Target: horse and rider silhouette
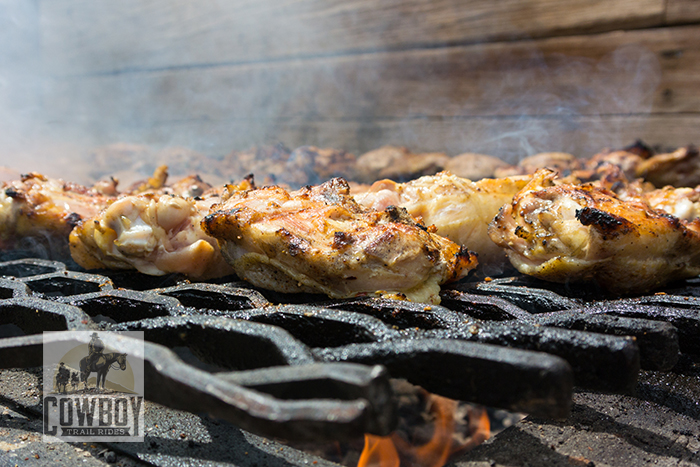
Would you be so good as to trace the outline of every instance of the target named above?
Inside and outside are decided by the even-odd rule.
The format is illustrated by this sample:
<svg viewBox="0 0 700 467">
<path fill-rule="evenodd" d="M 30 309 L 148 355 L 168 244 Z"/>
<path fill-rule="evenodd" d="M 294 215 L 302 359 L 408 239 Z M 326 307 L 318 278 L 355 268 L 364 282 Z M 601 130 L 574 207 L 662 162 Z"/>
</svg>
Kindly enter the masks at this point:
<svg viewBox="0 0 700 467">
<path fill-rule="evenodd" d="M 117 369 L 113 365 L 116 363 L 121 371 L 126 369 L 126 353 L 103 353 L 104 345 L 97 333 L 92 333 L 92 338 L 88 346 L 88 356 L 81 359 L 79 364 L 80 374 L 80 380 L 84 385 L 84 389 L 88 389 L 87 380 L 91 373 L 97 373 L 96 384 L 96 389 L 105 389 L 106 375 L 111 368 Z"/>
<path fill-rule="evenodd" d="M 66 393 L 66 387 L 69 381 L 70 377 L 70 370 L 65 366 L 64 362 L 60 362 L 59 368 L 57 370 L 55 380 L 56 378 L 56 387 L 58 392 L 62 393 Z"/>
</svg>

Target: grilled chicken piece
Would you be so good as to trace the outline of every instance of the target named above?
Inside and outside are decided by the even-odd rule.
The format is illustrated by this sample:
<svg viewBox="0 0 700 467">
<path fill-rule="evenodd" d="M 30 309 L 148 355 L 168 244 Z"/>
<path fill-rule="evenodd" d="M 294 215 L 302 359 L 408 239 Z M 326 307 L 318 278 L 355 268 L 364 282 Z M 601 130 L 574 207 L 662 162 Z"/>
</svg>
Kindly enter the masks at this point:
<svg viewBox="0 0 700 467">
<path fill-rule="evenodd" d="M 496 157 L 482 154 L 472 153 L 465 153 L 452 157 L 445 165 L 445 170 L 457 176 L 473 180 L 480 180 L 484 178 L 493 178 L 497 170 L 503 169 L 510 166 L 504 161 Z"/>
<path fill-rule="evenodd" d="M 574 170 L 573 174 L 577 177 L 584 180 L 596 180 L 598 175 L 605 172 L 605 167 L 611 165 L 619 167 L 627 178 L 631 180 L 641 178 L 657 187 L 663 187 L 668 185 L 676 187 L 692 187 L 700 184 L 700 152 L 693 146 L 683 147 L 669 153 L 651 155 L 650 149 L 642 143 L 638 143 L 622 150 L 614 151 L 602 151 L 584 162 L 581 168 Z"/>
<path fill-rule="evenodd" d="M 604 151 L 597 154 L 583 163 L 583 167 L 574 171 L 574 175 L 583 180 L 596 180 L 602 175 L 608 173 L 617 169 L 628 179 L 632 180 L 636 178 L 637 168 L 642 161 L 642 157 L 635 153 L 622 150 L 618 151 Z"/>
<path fill-rule="evenodd" d="M 377 181 L 368 191 L 354 195 L 355 199 L 364 207 L 379 210 L 385 209 L 389 206 L 399 206 L 426 225 L 435 225 L 438 234 L 467 247 L 478 254 L 481 267 L 495 270 L 486 272 L 490 274 L 497 272 L 507 263 L 504 251 L 491 240 L 487 231 L 488 224 L 498 212 L 499 208 L 512 200 L 513 196 L 527 184 L 527 177 L 517 177 L 501 179 L 486 179 L 475 182 L 455 176 L 446 171 L 433 176 L 427 176 L 402 184 L 387 180 Z"/>
<path fill-rule="evenodd" d="M 622 201 L 611 191 L 588 184 L 578 186 L 568 184 L 554 185 L 555 173 L 545 169 L 537 172 L 533 178 L 496 217 L 489 227 L 489 234 L 495 243 L 507 249 L 509 260 L 520 272 L 554 282 L 594 281 L 602 288 L 615 293 L 639 293 L 646 292 L 673 280 L 700 275 L 700 234 L 666 212 L 650 208 L 647 203 L 639 201 Z"/>
<path fill-rule="evenodd" d="M 567 153 L 555 152 L 548 152 L 546 153 L 541 153 L 522 159 L 517 165 L 500 168 L 495 169 L 495 176 L 501 178 L 519 175 L 529 175 L 534 174 L 540 168 L 547 168 L 556 170 L 560 173 L 568 173 L 579 168 L 580 162 L 575 156 Z"/>
<path fill-rule="evenodd" d="M 369 183 L 386 178 L 401 181 L 410 180 L 421 176 L 434 174 L 444 169 L 450 158 L 445 153 L 414 153 L 405 147 L 383 146 L 383 147 L 370 151 L 362 155 L 357 159 L 356 176 L 357 180 L 364 183 Z"/>
<path fill-rule="evenodd" d="M 265 184 L 282 184 L 294 187 L 298 187 L 318 183 L 341 174 L 352 175 L 355 166 L 356 158 L 353 154 L 345 151 L 329 148 L 320 148 L 312 146 L 303 146 L 291 151 L 283 145 L 279 144 L 275 146 L 265 146 L 257 147 L 241 152 L 234 152 L 225 157 L 222 162 L 218 164 L 221 172 L 240 177 L 253 173 Z"/>
<path fill-rule="evenodd" d="M 232 270 L 221 255 L 216 240 L 202 232 L 200 223 L 212 204 L 218 201 L 217 197 L 202 199 L 186 198 L 181 196 L 151 193 L 122 197 L 96 216 L 77 225 L 70 234 L 70 246 L 72 257 L 78 264 L 87 269 L 135 269 L 148 275 L 162 275 L 170 273 L 181 273 L 195 280 L 204 280 L 232 274 Z"/>
<path fill-rule="evenodd" d="M 409 300 L 438 303 L 440 284 L 459 279 L 477 264 L 475 257 L 464 248 L 423 228 L 404 210 L 397 208 L 380 211 L 363 209 L 350 197 L 348 184 L 342 179 L 333 179 L 318 186 L 306 187 L 291 193 L 276 185 L 245 192 L 235 192 L 221 204 L 215 206 L 203 222 L 204 231 L 218 239 L 223 253 L 238 275 L 257 286 L 281 292 L 304 292 L 323 293 L 335 299 L 375 293 L 403 293 Z"/>
<path fill-rule="evenodd" d="M 654 209 L 662 210 L 685 222 L 688 227 L 697 230 L 700 226 L 700 186 L 693 188 L 674 188 L 669 186 L 661 189 L 644 192 L 642 196 L 645 201 Z"/>
<path fill-rule="evenodd" d="M 69 256 L 68 237 L 74 226 L 84 219 L 93 217 L 128 192 L 120 193 L 117 189 L 118 182 L 113 178 L 97 182 L 92 188 L 58 179 L 51 179 L 37 173 L 31 173 L 16 180 L 3 183 L 0 192 L 0 250 L 25 249 L 39 256 L 66 260 Z M 165 185 L 167 177 L 167 167 L 163 166 L 158 169 L 148 181 L 133 188 L 136 193 L 176 194 L 198 196 L 211 187 L 196 176 L 187 177 L 169 186 Z"/>
<path fill-rule="evenodd" d="M 700 152 L 693 146 L 687 146 L 666 154 L 658 154 L 640 162 L 636 168 L 636 176 L 641 177 L 649 181 L 659 188 L 668 185 L 676 187 L 686 187 L 700 185 Z"/>
<path fill-rule="evenodd" d="M 58 259 L 65 259 L 69 257 L 67 239 L 72 228 L 82 219 L 94 216 L 117 198 L 104 194 L 103 190 L 94 189 L 56 179 L 50 179 L 37 173 L 31 173 L 18 180 L 4 183 L 0 192 L 0 250 L 27 249 L 40 256 Z"/>
<path fill-rule="evenodd" d="M 621 167 L 608 164 L 599 168 L 600 175 L 594 183 L 597 186 L 608 189 L 614 192 L 617 198 L 623 201 L 632 201 L 646 204 L 649 208 L 663 211 L 677 218 L 688 227 L 697 230 L 700 226 L 700 186 L 693 188 L 686 187 L 676 188 L 669 186 L 659 189 L 655 189 L 654 185 L 641 179 L 637 179 L 631 182 L 628 181 Z"/>
</svg>

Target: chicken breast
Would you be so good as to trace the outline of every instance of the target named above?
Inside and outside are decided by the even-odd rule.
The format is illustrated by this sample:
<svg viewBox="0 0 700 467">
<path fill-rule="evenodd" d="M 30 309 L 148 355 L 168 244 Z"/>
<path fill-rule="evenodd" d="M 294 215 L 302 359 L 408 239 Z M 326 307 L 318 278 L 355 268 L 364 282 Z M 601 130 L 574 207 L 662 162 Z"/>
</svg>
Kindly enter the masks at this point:
<svg viewBox="0 0 700 467">
<path fill-rule="evenodd" d="M 217 241 L 204 233 L 200 225 L 202 219 L 208 212 L 210 207 L 219 198 L 198 199 L 179 196 L 150 193 L 122 197 L 96 216 L 77 225 L 70 234 L 70 247 L 72 258 L 85 269 L 135 269 L 148 275 L 162 275 L 170 273 L 181 273 L 196 281 L 225 276 L 233 273 L 232 269 L 221 256 Z"/>
<path fill-rule="evenodd" d="M 433 303 L 439 302 L 440 284 L 460 279 L 477 264 L 475 256 L 464 248 L 430 231 L 417 223 L 405 210 L 396 207 L 381 211 L 363 209 L 350 197 L 348 183 L 337 178 L 317 186 L 304 188 L 291 193 L 278 186 L 233 193 L 224 203 L 214 206 L 202 224 L 207 233 L 218 239 L 224 256 L 239 276 L 257 286 L 281 292 L 306 292 L 323 293 L 336 299 L 374 293 L 403 294 L 410 300 Z"/>
<path fill-rule="evenodd" d="M 594 281 L 603 289 L 615 293 L 643 293 L 674 280 L 700 275 L 700 234 L 687 226 L 677 218 L 661 210 L 652 209 L 647 203 L 639 201 L 622 201 L 611 191 L 588 184 L 578 186 L 569 184 L 554 185 L 555 173 L 544 169 L 537 172 L 531 181 L 500 212 L 489 226 L 489 234 L 495 243 L 506 249 L 510 261 L 520 272 L 553 282 L 571 282 Z"/>
<path fill-rule="evenodd" d="M 488 225 L 504 204 L 509 203 L 517 192 L 525 186 L 529 177 L 518 177 L 499 179 L 485 179 L 475 182 L 454 175 L 447 172 L 442 172 L 436 175 L 427 176 L 402 184 L 387 180 L 375 182 L 368 191 L 354 195 L 357 202 L 364 207 L 377 210 L 383 210 L 392 205 L 404 208 L 414 217 L 426 225 L 434 225 L 438 234 L 468 248 L 478 254 L 480 267 L 495 270 L 491 274 L 499 271 L 507 261 L 504 251 L 492 241 L 487 232 Z"/>
</svg>

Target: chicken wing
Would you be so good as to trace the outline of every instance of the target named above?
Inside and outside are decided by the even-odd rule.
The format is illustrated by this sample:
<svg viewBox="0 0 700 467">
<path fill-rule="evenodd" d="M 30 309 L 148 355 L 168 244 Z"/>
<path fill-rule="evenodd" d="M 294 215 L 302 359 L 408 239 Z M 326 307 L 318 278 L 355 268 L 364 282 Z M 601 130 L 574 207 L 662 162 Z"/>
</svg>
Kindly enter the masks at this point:
<svg viewBox="0 0 700 467">
<path fill-rule="evenodd" d="M 495 270 L 491 274 L 498 272 L 507 261 L 504 251 L 490 239 L 487 230 L 488 224 L 498 212 L 499 208 L 512 200 L 513 196 L 526 184 L 529 177 L 516 177 L 500 179 L 485 179 L 475 182 L 444 172 L 431 176 L 425 176 L 409 182 L 400 184 L 387 179 L 374 183 L 368 191 L 356 194 L 355 198 L 359 204 L 367 208 L 382 210 L 392 205 L 403 207 L 413 216 L 426 225 L 435 225 L 438 234 L 467 247 L 478 254 L 481 267 Z"/>
<path fill-rule="evenodd" d="M 531 181 L 502 209 L 489 226 L 489 234 L 495 243 L 506 249 L 510 261 L 520 272 L 554 282 L 594 281 L 603 289 L 616 293 L 635 293 L 646 292 L 673 280 L 700 275 L 700 234 L 667 212 L 653 209 L 645 202 L 632 200 L 622 202 L 612 191 L 589 184 L 579 185 L 564 184 L 554 185 L 555 173 L 545 169 L 537 172 Z"/>
<path fill-rule="evenodd" d="M 378 292 L 404 294 L 409 300 L 438 303 L 440 284 L 461 278 L 476 265 L 475 256 L 464 248 L 421 227 L 404 209 L 392 208 L 382 211 L 363 209 L 350 197 L 348 184 L 342 179 L 333 179 L 318 186 L 306 187 L 291 193 L 278 186 L 234 193 L 221 204 L 214 206 L 202 225 L 207 233 L 218 239 L 223 253 L 238 275 L 257 286 L 282 292 L 307 292 L 324 293 L 333 298 L 342 298 Z"/>
</svg>

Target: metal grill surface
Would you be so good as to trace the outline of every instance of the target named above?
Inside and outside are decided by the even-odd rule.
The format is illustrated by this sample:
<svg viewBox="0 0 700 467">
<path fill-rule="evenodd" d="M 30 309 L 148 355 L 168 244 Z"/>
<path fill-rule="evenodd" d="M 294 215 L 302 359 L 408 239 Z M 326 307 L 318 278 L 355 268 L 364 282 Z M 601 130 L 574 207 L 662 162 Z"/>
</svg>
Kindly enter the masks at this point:
<svg viewBox="0 0 700 467">
<path fill-rule="evenodd" d="M 196 413 L 210 413 L 257 434 L 297 441 L 352 439 L 365 433 L 388 434 L 396 425 L 396 406 L 388 378 L 404 378 L 434 393 L 456 399 L 552 418 L 565 418 L 571 411 L 573 387 L 626 395 L 636 388 L 641 369 L 669 372 L 676 364 L 680 354 L 700 354 L 700 287 L 693 280 L 664 294 L 633 298 L 601 300 L 582 291 L 548 285 L 522 277 L 463 283 L 443 291 L 441 306 L 372 298 L 329 301 L 323 297 L 304 295 L 289 296 L 255 289 L 235 279 L 206 284 L 185 282 L 176 277 L 155 278 L 132 273 L 87 274 L 70 270 L 63 263 L 34 259 L 0 262 L 0 353 L 3 369 L 41 366 L 42 331 L 65 331 L 55 339 L 68 339 L 79 330 L 144 330 L 145 340 L 146 398 L 168 407 Z M 128 353 L 133 344 L 124 338 L 109 345 Z"/>
</svg>

